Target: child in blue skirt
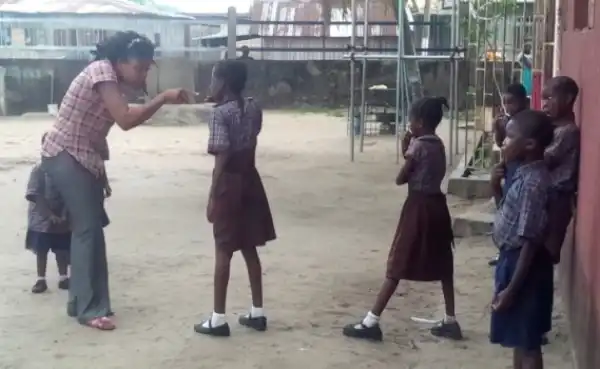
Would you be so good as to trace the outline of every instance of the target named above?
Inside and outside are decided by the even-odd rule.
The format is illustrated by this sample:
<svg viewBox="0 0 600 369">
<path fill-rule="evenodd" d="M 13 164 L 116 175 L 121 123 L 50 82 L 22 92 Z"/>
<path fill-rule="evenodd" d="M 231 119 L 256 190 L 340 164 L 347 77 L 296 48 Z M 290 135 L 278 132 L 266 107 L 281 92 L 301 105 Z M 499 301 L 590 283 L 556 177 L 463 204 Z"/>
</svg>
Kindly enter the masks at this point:
<svg viewBox="0 0 600 369">
<path fill-rule="evenodd" d="M 25 198 L 29 201 L 28 214 L 28 225 L 25 244 L 27 249 L 35 253 L 37 258 L 37 279 L 32 289 L 32 293 L 44 293 L 48 288 L 46 280 L 47 256 L 50 251 L 55 253 L 59 276 L 58 289 L 69 290 L 69 281 L 68 272 L 70 253 L 71 233 L 67 218 L 66 208 L 59 194 L 48 176 L 44 173 L 39 164 L 35 164 L 30 175 Z"/>
<path fill-rule="evenodd" d="M 492 177 L 492 184 L 497 196 L 502 198 L 494 223 L 493 239 L 500 252 L 495 274 L 495 288 L 492 308 L 490 342 L 514 349 L 514 369 L 543 369 L 542 347 L 544 334 L 551 328 L 551 320 L 554 288 L 553 283 L 553 261 L 545 245 L 545 234 L 548 223 L 548 214 L 547 209 L 551 183 L 550 173 L 544 161 L 544 151 L 553 140 L 553 128 L 547 115 L 541 112 L 527 110 L 513 116 L 506 127 L 506 137 L 502 149 L 507 161 L 521 163 L 513 177 L 513 182 L 503 198 L 502 193 L 500 170 L 495 171 Z"/>
</svg>

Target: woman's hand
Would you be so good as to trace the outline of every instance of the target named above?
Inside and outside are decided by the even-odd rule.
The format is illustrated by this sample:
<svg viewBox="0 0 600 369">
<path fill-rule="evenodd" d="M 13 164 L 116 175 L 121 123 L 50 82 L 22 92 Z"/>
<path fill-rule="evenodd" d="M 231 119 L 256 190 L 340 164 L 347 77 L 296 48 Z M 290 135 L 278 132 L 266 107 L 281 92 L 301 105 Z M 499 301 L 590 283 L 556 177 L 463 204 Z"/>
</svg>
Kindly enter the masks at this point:
<svg viewBox="0 0 600 369">
<path fill-rule="evenodd" d="M 166 104 L 187 104 L 191 102 L 191 94 L 196 94 L 183 89 L 178 88 L 174 89 L 171 89 L 164 91 L 160 94 Z"/>
<path fill-rule="evenodd" d="M 206 210 L 206 216 L 209 223 L 213 223 L 214 219 L 213 218 L 213 214 L 214 210 L 212 198 L 210 196 L 209 199 Z"/>
</svg>

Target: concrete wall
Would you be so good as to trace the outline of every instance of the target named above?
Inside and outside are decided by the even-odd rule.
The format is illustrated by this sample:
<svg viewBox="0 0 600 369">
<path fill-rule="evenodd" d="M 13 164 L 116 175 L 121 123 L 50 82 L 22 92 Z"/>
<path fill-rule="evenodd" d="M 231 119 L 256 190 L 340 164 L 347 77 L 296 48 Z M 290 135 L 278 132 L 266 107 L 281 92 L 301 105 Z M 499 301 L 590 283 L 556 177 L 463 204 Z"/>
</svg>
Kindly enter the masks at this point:
<svg viewBox="0 0 600 369">
<path fill-rule="evenodd" d="M 302 106 L 339 108 L 347 106 L 349 99 L 349 69 L 347 61 L 260 61 L 248 61 L 249 77 L 247 94 L 256 98 L 267 108 L 303 107 Z M 30 60 L 0 59 L 0 67 L 6 67 L 6 113 L 12 115 L 35 111 L 45 111 L 47 104 L 59 103 L 72 80 L 85 66 L 88 62 L 79 60 Z M 163 90 L 173 87 L 182 87 L 199 92 L 201 100 L 205 97 L 209 88 L 213 64 L 201 63 L 183 59 L 160 59 L 148 80 L 148 89 L 151 96 Z M 421 73 L 425 92 L 429 95 L 449 96 L 450 80 L 449 62 L 422 62 Z M 384 84 L 394 89 L 396 70 L 395 63 L 370 62 L 368 66 L 368 85 Z M 459 107 L 466 106 L 467 88 L 468 84 L 467 71 L 474 69 L 462 62 L 459 81 Z M 386 101 L 393 107 L 395 100 L 395 93 L 391 91 L 370 96 L 370 100 L 378 102 Z M 487 91 L 493 91 L 491 73 L 488 72 Z"/>
<path fill-rule="evenodd" d="M 561 0 L 563 20 L 560 44 L 560 74 L 571 76 L 578 82 L 581 91 L 576 110 L 577 116 L 582 132 L 582 143 L 580 169 L 579 201 L 574 235 L 564 247 L 565 257 L 561 263 L 562 278 L 564 282 L 562 286 L 570 322 L 576 360 L 578 369 L 600 369 L 600 352 L 597 347 L 600 340 L 600 269 L 597 264 L 600 259 L 600 231 L 598 226 L 600 203 L 600 193 L 597 186 L 600 181 L 600 167 L 597 163 L 600 159 L 600 126 L 598 122 L 600 118 L 600 48 L 598 42 L 600 38 L 600 29 L 594 26 L 600 19 L 600 2 L 589 3 L 589 14 L 575 15 L 575 3 L 580 8 L 588 5 L 572 0 Z"/>
</svg>

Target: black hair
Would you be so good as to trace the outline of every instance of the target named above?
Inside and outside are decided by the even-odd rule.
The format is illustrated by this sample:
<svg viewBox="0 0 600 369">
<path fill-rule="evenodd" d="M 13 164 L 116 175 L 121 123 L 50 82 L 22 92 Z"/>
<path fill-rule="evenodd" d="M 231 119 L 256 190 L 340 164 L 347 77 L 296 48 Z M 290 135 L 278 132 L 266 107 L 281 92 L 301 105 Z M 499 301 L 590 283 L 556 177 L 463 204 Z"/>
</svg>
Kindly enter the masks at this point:
<svg viewBox="0 0 600 369">
<path fill-rule="evenodd" d="M 577 84 L 571 77 L 565 76 L 558 76 L 551 79 L 550 83 L 553 91 L 555 91 L 563 94 L 572 96 L 574 101 L 577 97 L 579 93 L 579 88 Z"/>
<path fill-rule="evenodd" d="M 414 119 L 422 121 L 423 125 L 431 130 L 435 130 L 442 120 L 444 107 L 449 108 L 448 102 L 445 97 L 424 97 L 414 102 L 409 111 L 411 119 Z"/>
<path fill-rule="evenodd" d="M 526 138 L 530 138 L 536 140 L 541 149 L 544 149 L 552 143 L 554 132 L 554 126 L 550 117 L 544 112 L 533 110 L 525 110 L 518 113 L 512 118 L 518 125 L 520 133 Z"/>
<path fill-rule="evenodd" d="M 149 38 L 134 31 L 119 31 L 110 37 L 97 44 L 95 50 L 90 51 L 95 61 L 100 60 L 109 60 L 112 64 L 132 58 L 146 60 L 154 60 L 155 46 Z"/>
<path fill-rule="evenodd" d="M 220 62 L 216 64 L 214 73 L 216 78 L 220 79 L 223 82 L 229 93 L 233 94 L 237 100 L 240 109 L 243 114 L 244 108 L 244 102 L 242 94 L 246 86 L 247 78 L 247 67 L 245 63 L 241 61 L 228 59 Z"/>
<path fill-rule="evenodd" d="M 519 83 L 515 83 L 507 86 L 505 93 L 512 95 L 521 101 L 525 101 L 528 99 L 527 94 L 527 92 L 523 84 Z"/>
</svg>

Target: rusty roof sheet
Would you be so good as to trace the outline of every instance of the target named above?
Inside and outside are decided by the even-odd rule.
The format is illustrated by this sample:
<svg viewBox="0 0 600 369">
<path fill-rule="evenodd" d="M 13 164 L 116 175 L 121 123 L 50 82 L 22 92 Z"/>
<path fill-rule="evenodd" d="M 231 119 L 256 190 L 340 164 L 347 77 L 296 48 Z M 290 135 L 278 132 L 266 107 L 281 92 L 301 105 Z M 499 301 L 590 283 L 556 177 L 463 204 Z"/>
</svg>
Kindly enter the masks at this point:
<svg viewBox="0 0 600 369">
<path fill-rule="evenodd" d="M 155 8 L 155 7 L 138 4 L 127 0 L 7 0 L 0 3 L 0 12 L 4 12 L 30 14 L 50 14 L 61 13 L 84 14 L 109 14 L 149 16 L 155 16 L 173 18 L 192 18 L 181 14 L 175 13 Z"/>
<path fill-rule="evenodd" d="M 255 0 L 250 15 L 252 21 L 282 21 L 286 22 L 301 21 L 323 21 L 323 8 L 320 0 Z M 279 25 L 255 25 L 256 28 L 253 33 L 268 37 L 324 37 L 322 25 L 295 25 L 281 24 Z M 370 1 L 368 12 L 368 19 L 372 22 L 395 22 L 394 10 L 380 1 Z M 350 9 L 344 7 L 340 1 L 340 5 L 331 9 L 331 22 L 349 22 L 351 18 Z M 371 26 L 368 33 L 372 36 L 396 36 L 396 26 L 384 25 L 386 26 Z M 328 32 L 330 37 L 351 37 L 351 27 L 347 25 L 331 25 Z M 364 6 L 359 2 L 357 9 L 357 22 L 363 22 L 364 16 Z M 358 36 L 362 36 L 362 27 L 357 27 Z"/>
</svg>

